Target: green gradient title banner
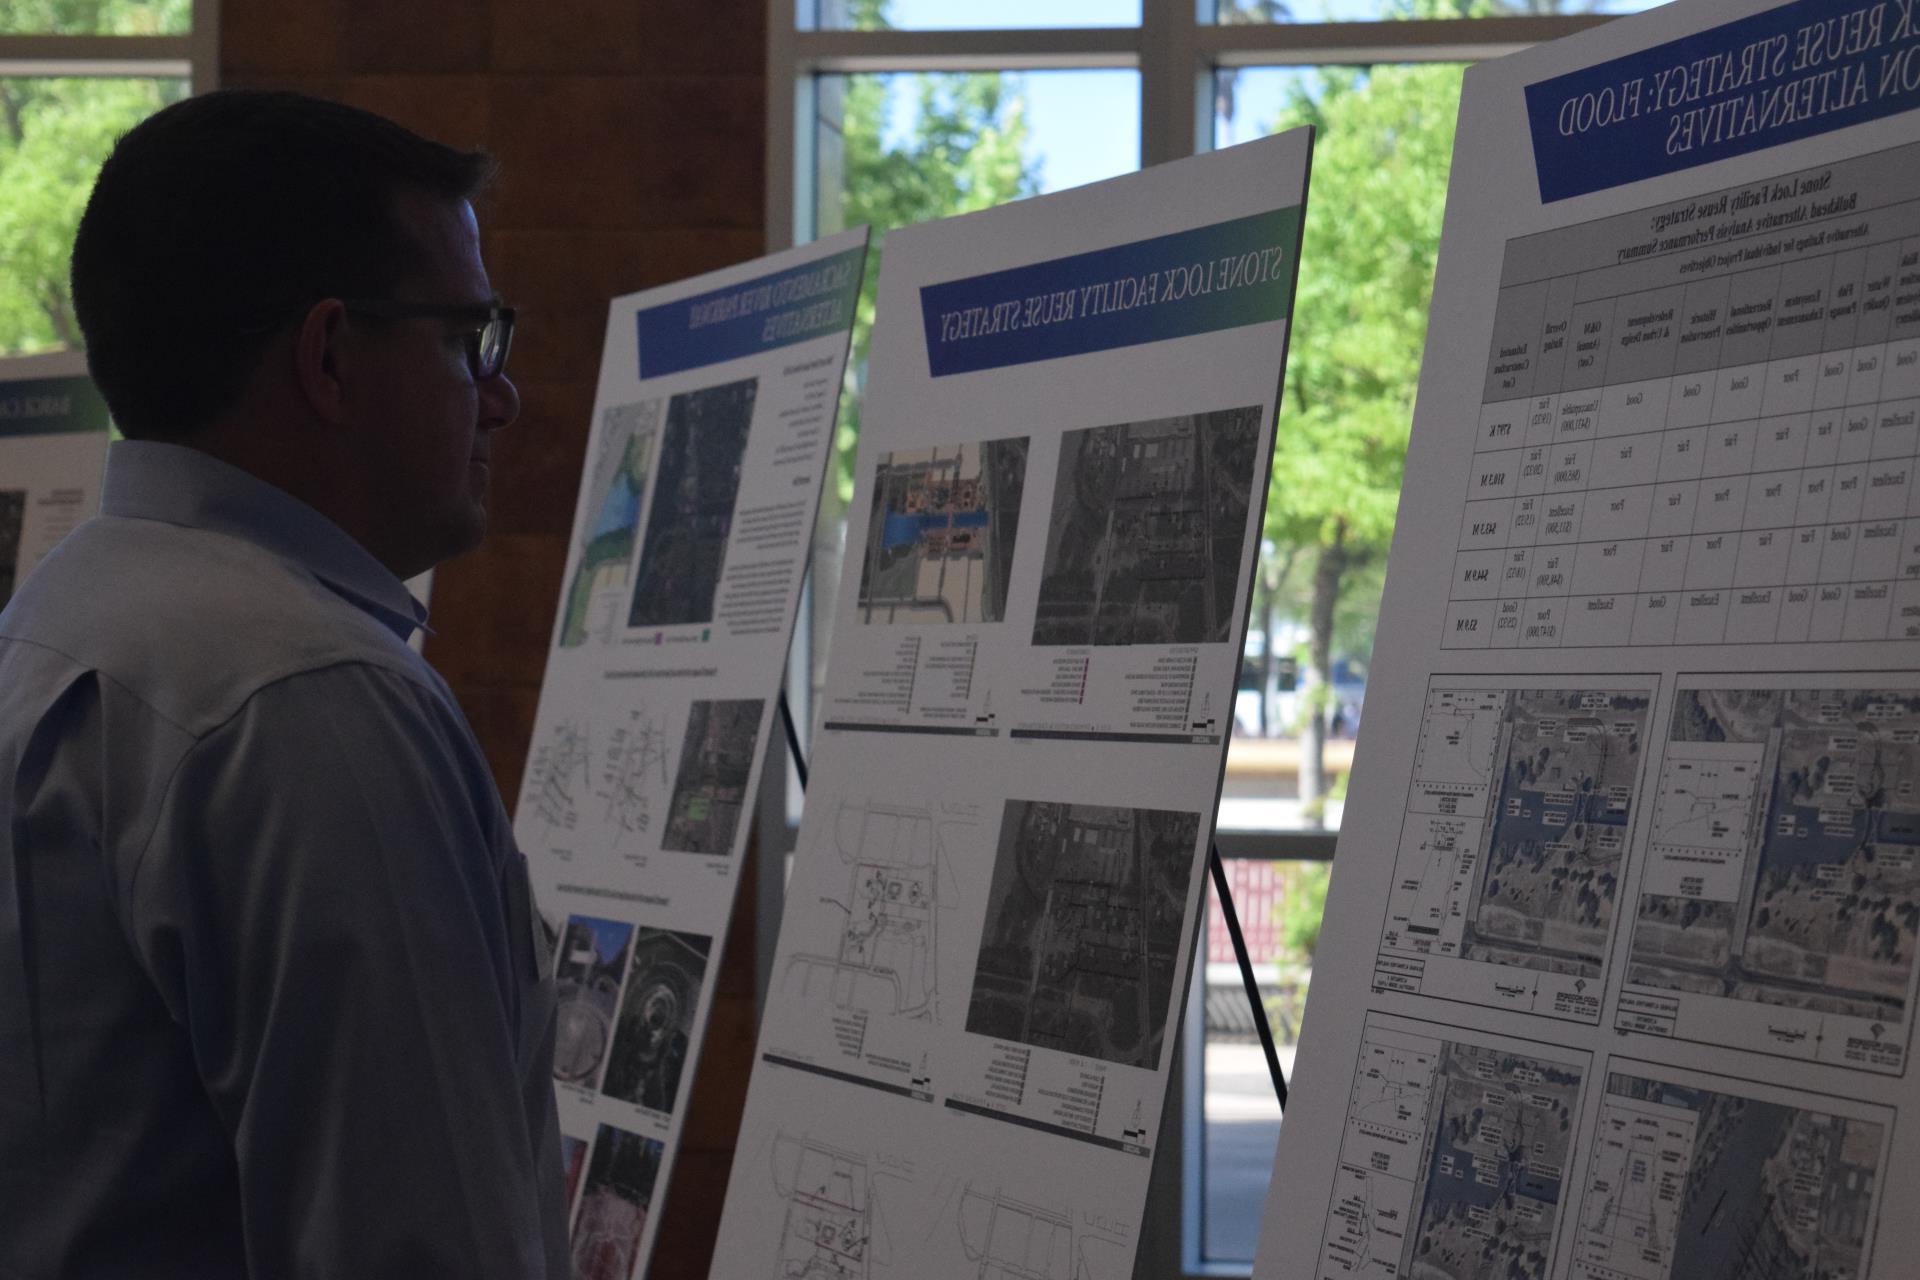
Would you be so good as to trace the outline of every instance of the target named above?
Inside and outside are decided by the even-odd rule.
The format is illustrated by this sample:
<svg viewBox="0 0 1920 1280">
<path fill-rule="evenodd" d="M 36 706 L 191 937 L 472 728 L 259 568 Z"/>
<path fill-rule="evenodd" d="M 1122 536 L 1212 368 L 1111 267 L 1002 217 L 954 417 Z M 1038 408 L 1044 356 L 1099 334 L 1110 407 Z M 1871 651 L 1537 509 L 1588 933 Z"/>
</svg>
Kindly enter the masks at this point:
<svg viewBox="0 0 1920 1280">
<path fill-rule="evenodd" d="M 0 381 L 0 438 L 78 432 L 104 432 L 110 428 L 110 418 L 106 403 L 94 383 L 85 374 Z"/>
<path fill-rule="evenodd" d="M 1286 319 L 1290 311 L 1297 265 L 1301 210 L 1296 205 L 1178 233 L 921 288 L 921 297 L 930 372 L 937 377 L 1086 354 Z"/>
</svg>

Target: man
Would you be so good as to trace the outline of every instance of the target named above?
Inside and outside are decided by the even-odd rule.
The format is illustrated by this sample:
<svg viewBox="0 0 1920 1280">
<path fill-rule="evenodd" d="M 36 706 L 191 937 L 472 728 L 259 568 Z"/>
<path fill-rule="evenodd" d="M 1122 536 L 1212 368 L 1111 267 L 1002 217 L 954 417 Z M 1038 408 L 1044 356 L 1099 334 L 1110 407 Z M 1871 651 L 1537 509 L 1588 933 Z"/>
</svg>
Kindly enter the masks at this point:
<svg viewBox="0 0 1920 1280">
<path fill-rule="evenodd" d="M 565 1277 L 568 1268 L 553 1092 L 551 975 L 524 867 L 484 761 L 447 688 L 405 643 L 424 618 L 400 581 L 474 545 L 484 533 L 491 438 L 518 414 L 517 392 L 501 372 L 513 317 L 492 298 L 469 201 L 490 174 L 485 156 L 449 150 L 368 113 L 291 95 L 223 93 L 177 103 L 124 136 L 101 171 L 74 245 L 73 292 L 94 376 L 127 439 L 112 446 L 101 512 L 53 551 L 0 615 L 0 1277 Z"/>
</svg>

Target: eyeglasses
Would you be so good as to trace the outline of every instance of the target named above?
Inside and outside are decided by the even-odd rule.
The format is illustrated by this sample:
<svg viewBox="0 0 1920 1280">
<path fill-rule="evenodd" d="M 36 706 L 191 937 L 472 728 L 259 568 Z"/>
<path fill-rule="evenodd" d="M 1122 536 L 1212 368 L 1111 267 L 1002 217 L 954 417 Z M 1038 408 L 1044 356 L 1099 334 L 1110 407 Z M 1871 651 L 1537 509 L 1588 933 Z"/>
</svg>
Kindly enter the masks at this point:
<svg viewBox="0 0 1920 1280">
<path fill-rule="evenodd" d="M 389 319 L 430 318 L 461 324 L 470 371 L 476 381 L 491 379 L 502 374 L 508 356 L 516 318 L 515 310 L 495 302 L 483 304 L 444 304 L 418 303 L 384 299 L 342 301 L 349 313 Z"/>
</svg>

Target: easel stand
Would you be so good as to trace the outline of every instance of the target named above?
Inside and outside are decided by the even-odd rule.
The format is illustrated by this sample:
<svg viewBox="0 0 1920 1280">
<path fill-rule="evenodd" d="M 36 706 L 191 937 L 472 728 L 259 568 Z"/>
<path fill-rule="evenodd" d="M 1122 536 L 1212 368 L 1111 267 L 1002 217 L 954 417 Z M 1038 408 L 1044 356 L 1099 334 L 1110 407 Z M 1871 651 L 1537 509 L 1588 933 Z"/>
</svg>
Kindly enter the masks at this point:
<svg viewBox="0 0 1920 1280">
<path fill-rule="evenodd" d="M 1265 1055 L 1277 1099 L 1283 1112 L 1287 1102 L 1287 1084 L 1254 973 L 1217 844 L 1209 848 L 1209 866 L 1225 923 L 1233 946 L 1258 1035 Z M 779 708 L 793 764 L 803 792 L 808 786 L 808 767 L 784 687 L 779 695 Z"/>
</svg>

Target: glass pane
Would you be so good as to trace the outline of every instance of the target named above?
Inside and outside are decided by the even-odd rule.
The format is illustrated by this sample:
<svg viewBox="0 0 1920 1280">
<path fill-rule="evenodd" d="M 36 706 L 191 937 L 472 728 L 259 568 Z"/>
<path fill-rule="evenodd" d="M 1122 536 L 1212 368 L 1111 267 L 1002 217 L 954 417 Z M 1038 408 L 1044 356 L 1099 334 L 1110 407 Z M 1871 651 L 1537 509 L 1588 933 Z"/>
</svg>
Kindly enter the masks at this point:
<svg viewBox="0 0 1920 1280">
<path fill-rule="evenodd" d="M 191 30 L 191 0 L 0 0 L 0 34 L 57 35 L 109 35 L 118 36 L 185 35 Z"/>
<path fill-rule="evenodd" d="M 187 95 L 187 81 L 173 79 L 36 78 L 0 77 L 0 264 L 0 355 L 77 348 L 82 344 L 69 299 L 68 268 L 73 237 L 99 167 L 119 135 L 156 110 Z"/>
<path fill-rule="evenodd" d="M 1261 563 L 1256 583 L 1219 824 L 1226 829 L 1337 829 L 1359 723 L 1419 370 L 1463 67 L 1449 63 L 1412 66 L 1220 69 L 1213 78 L 1215 142 L 1221 147 L 1308 122 L 1318 127 L 1301 270 Z"/>
<path fill-rule="evenodd" d="M 1281 1120 L 1280 1109 L 1217 897 L 1209 892 L 1205 949 L 1203 1042 L 1199 1047 L 1203 1083 L 1200 1247 L 1205 1263 L 1252 1263 Z M 1290 1081 L 1331 863 L 1229 859 L 1224 864 L 1283 1072 Z"/>
<path fill-rule="evenodd" d="M 803 28 L 859 30 L 956 30 L 1113 27 L 1138 26 L 1141 20 L 1141 0 L 798 0 L 797 22 Z"/>
<path fill-rule="evenodd" d="M 832 75 L 816 77 L 814 234 L 822 236 L 866 221 L 877 231 L 858 311 L 836 442 L 836 474 L 823 493 L 813 581 L 838 583 L 846 504 L 852 496 L 854 459 L 884 231 L 1116 176 L 1139 168 L 1140 75 L 1132 70 L 1065 71 Z M 829 621 L 826 607 L 812 610 L 812 683 L 817 690 L 824 676 Z M 831 602 L 831 590 L 816 598 Z"/>
<path fill-rule="evenodd" d="M 1222 25 L 1240 25 L 1295 22 L 1305 23 L 1409 19 L 1445 19 L 1537 15 L 1621 14 L 1644 11 L 1665 0 L 1216 0 L 1215 20 Z"/>
</svg>

